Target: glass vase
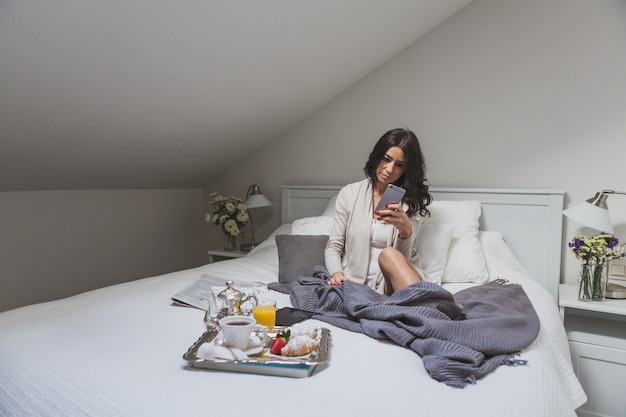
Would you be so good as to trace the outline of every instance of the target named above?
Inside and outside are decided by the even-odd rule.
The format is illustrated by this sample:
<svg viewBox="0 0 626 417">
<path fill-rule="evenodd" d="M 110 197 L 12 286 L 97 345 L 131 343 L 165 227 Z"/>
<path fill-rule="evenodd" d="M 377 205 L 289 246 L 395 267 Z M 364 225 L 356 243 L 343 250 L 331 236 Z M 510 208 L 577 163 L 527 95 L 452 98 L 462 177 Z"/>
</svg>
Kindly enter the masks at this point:
<svg viewBox="0 0 626 417">
<path fill-rule="evenodd" d="M 579 281 L 579 289 L 578 298 L 582 301 L 601 301 L 605 299 L 607 283 L 608 281 L 608 263 L 603 263 L 589 262 L 581 265 Z"/>
<path fill-rule="evenodd" d="M 237 245 L 237 236 L 232 235 L 230 234 L 226 234 L 225 236 L 226 242 L 225 240 L 225 245 L 223 249 L 226 251 L 234 251 L 238 250 Z"/>
</svg>

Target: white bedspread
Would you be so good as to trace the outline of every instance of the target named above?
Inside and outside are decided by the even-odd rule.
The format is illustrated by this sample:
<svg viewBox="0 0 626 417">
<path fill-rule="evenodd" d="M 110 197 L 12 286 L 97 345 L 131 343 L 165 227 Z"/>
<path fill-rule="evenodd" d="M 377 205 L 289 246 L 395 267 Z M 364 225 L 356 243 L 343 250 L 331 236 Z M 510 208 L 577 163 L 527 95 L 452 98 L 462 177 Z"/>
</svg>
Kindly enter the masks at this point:
<svg viewBox="0 0 626 417">
<path fill-rule="evenodd" d="M 0 314 L 0 416 L 192 416 L 253 414 L 259 416 L 392 415 L 407 414 L 425 416 L 575 416 L 575 409 L 586 401 L 585 395 L 572 370 L 567 342 L 556 304 L 548 292 L 531 280 L 501 240 L 491 234 L 482 237 L 491 278 L 504 278 L 523 285 L 542 321 L 538 338 L 521 356 L 529 361 L 527 366 L 502 367 L 465 389 L 455 389 L 433 380 L 426 373 L 418 355 L 408 349 L 320 323 L 331 329 L 333 343 L 330 364 L 309 378 L 290 378 L 220 372 L 190 368 L 182 356 L 203 332 L 203 311 L 174 305 L 170 297 L 205 273 L 240 282 L 271 282 L 277 280 L 278 264 L 276 248 L 271 237 L 246 257 L 96 290 L 66 299 L 20 308 Z M 271 292 L 280 307 L 290 305 L 287 295 Z M 453 293 L 468 284 L 448 287 Z M 281 226 L 277 233 L 288 231 L 288 226 Z M 250 400 L 240 401 L 242 395 L 249 396 Z"/>
</svg>

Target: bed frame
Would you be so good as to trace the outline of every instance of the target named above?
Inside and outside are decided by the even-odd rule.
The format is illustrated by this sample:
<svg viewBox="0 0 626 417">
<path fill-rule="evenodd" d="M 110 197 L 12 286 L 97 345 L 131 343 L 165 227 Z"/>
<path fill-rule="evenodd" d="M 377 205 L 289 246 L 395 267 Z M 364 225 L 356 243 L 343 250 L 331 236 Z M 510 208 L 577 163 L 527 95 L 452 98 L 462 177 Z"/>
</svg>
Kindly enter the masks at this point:
<svg viewBox="0 0 626 417">
<path fill-rule="evenodd" d="M 558 295 L 558 287 L 560 280 L 562 233 L 562 214 L 565 193 L 561 190 L 467 188 L 451 187 L 430 187 L 430 192 L 435 200 L 477 200 L 481 202 L 482 210 L 480 221 L 480 230 L 491 230 L 500 232 L 511 249 L 533 278 L 550 292 L 556 300 Z M 303 217 L 319 216 L 325 209 L 330 199 L 341 189 L 340 185 L 286 185 L 281 187 L 282 200 L 281 223 L 288 223 Z"/>
</svg>

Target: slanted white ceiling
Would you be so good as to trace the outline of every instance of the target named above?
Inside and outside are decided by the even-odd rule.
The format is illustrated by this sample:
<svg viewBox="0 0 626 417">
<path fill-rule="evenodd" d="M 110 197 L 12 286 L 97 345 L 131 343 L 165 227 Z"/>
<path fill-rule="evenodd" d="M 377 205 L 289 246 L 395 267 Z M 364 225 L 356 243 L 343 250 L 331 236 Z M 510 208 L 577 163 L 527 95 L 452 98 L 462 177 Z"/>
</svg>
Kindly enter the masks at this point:
<svg viewBox="0 0 626 417">
<path fill-rule="evenodd" d="M 5 0 L 0 3 L 0 190 L 200 187 L 237 160 L 274 139 L 471 1 L 469 0 L 100 0 L 89 1 L 71 0 L 39 1 Z"/>
</svg>

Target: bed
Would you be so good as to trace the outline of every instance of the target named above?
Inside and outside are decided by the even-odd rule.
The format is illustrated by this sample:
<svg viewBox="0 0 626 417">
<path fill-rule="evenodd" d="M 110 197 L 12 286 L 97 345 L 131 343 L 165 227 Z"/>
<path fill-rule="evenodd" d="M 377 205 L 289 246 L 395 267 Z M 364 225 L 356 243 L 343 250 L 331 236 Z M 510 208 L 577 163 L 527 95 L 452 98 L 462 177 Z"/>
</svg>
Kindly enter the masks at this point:
<svg viewBox="0 0 626 417">
<path fill-rule="evenodd" d="M 0 416 L 174 416 L 235 415 L 249 413 L 260 416 L 291 415 L 307 416 L 334 415 L 377 415 L 381 413 L 406 413 L 428 416 L 576 416 L 575 410 L 587 399 L 573 371 L 566 336 L 556 303 L 560 265 L 563 192 L 556 190 L 527 190 L 431 188 L 436 201 L 429 228 L 446 251 L 443 261 L 433 253 L 432 271 L 442 270 L 442 287 L 452 294 L 499 279 L 521 285 L 540 319 L 540 330 L 533 342 L 519 353 L 526 365 L 499 367 L 465 388 L 455 388 L 430 378 L 418 354 L 402 346 L 315 320 L 310 321 L 328 330 L 331 337 L 328 362 L 302 378 L 202 369 L 183 357 L 205 331 L 203 310 L 174 304 L 172 297 L 204 275 L 252 288 L 276 284 L 288 268 L 298 267 L 298 262 L 289 258 L 284 249 L 295 250 L 297 245 L 279 246 L 276 236 L 324 236 L 339 186 L 282 186 L 282 225 L 245 257 L 95 290 L 65 299 L 28 306 L 0 313 Z M 291 305 L 290 294 L 266 290 L 280 307 Z M 458 268 L 450 283 L 447 275 Z"/>
</svg>

